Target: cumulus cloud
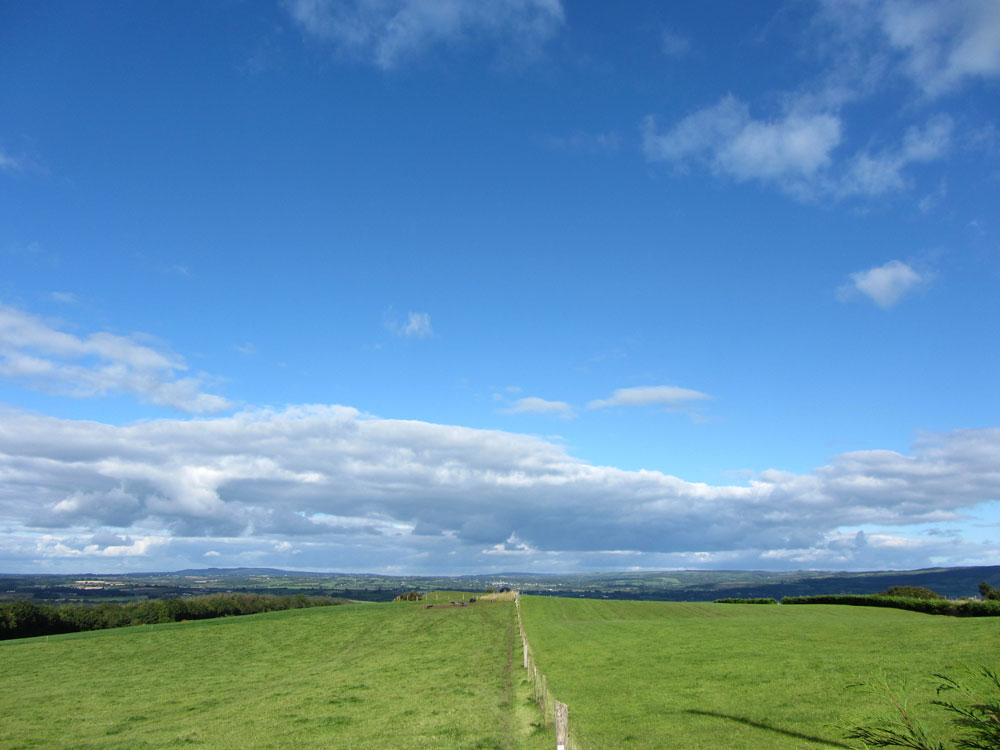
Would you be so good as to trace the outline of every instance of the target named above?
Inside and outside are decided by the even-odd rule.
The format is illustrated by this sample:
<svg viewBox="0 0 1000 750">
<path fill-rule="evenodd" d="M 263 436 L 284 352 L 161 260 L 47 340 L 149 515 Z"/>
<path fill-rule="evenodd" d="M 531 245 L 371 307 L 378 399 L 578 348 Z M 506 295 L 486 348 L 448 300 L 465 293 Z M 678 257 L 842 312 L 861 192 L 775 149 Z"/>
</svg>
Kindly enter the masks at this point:
<svg viewBox="0 0 1000 750">
<path fill-rule="evenodd" d="M 551 401 L 536 397 L 527 397 L 518 399 L 509 408 L 505 409 L 505 413 L 516 414 L 526 413 L 545 414 L 560 416 L 566 418 L 574 416 L 575 412 L 572 406 L 566 402 L 560 401 Z"/>
<path fill-rule="evenodd" d="M 633 407 L 638 406 L 646 406 L 655 404 L 676 405 L 712 398 L 709 395 L 695 390 L 671 386 L 640 386 L 620 389 L 616 389 L 610 398 L 593 400 L 586 405 L 591 409 L 595 409 L 619 406 Z"/>
<path fill-rule="evenodd" d="M 847 86 L 860 87 L 871 93 L 877 88 L 901 78 L 917 88 L 928 99 L 938 98 L 955 92 L 972 81 L 996 79 L 1000 72 L 1000 8 L 994 0 L 953 0 L 944 4 L 933 0 L 862 0 L 858 2 L 844 2 L 840 0 L 820 0 L 817 27 L 821 32 L 816 44 L 835 62 L 834 74 Z"/>
<path fill-rule="evenodd" d="M 529 561 L 598 560 L 611 552 L 631 555 L 635 561 L 717 559 L 750 554 L 837 556 L 849 553 L 893 559 L 895 547 L 875 545 L 870 534 L 865 551 L 831 546 L 832 536 L 863 525 L 955 524 L 970 507 L 1000 497 L 1000 428 L 921 436 L 909 455 L 877 450 L 847 453 L 806 475 L 767 471 L 743 485 L 712 485 L 687 481 L 658 471 L 628 471 L 575 459 L 560 445 L 533 436 L 412 421 L 369 418 L 345 406 L 302 406 L 194 421 L 167 420 L 120 426 L 7 412 L 0 421 L 0 544 L 6 555 L 31 560 L 54 557 L 121 556 L 186 549 L 189 556 L 224 550 L 226 561 L 258 559 L 296 549 L 316 566 L 402 564 L 454 569 L 457 558 L 467 565 L 483 564 L 482 550 L 522 552 Z M 906 551 L 913 556 L 929 554 L 928 547 Z"/>
<path fill-rule="evenodd" d="M 860 294 L 868 298 L 881 308 L 888 309 L 894 306 L 905 296 L 929 282 L 933 278 L 930 273 L 920 273 L 901 261 L 893 259 L 881 266 L 849 274 L 850 282 L 838 288 L 838 298 L 842 301 L 848 301 Z"/>
<path fill-rule="evenodd" d="M 536 553 L 539 551 L 520 540 L 515 533 L 513 533 L 504 541 L 496 544 L 486 549 L 482 550 L 482 554 L 491 555 L 513 555 L 522 556 Z"/>
<path fill-rule="evenodd" d="M 168 542 L 167 537 L 150 536 L 133 539 L 121 540 L 117 543 L 109 544 L 92 543 L 81 546 L 76 545 L 77 540 L 71 537 L 46 534 L 35 541 L 35 551 L 40 558 L 84 558 L 145 557 L 155 548 Z"/>
<path fill-rule="evenodd" d="M 178 377 L 178 373 L 189 369 L 182 358 L 140 335 L 123 336 L 102 331 L 81 337 L 58 329 L 38 317 L 11 307 L 0 305 L 0 376 L 22 380 L 33 387 L 71 396 L 90 397 L 116 393 L 129 393 L 155 404 L 191 413 L 208 413 L 221 411 L 231 406 L 223 397 L 202 392 L 202 381 L 193 377 Z"/>
<path fill-rule="evenodd" d="M 908 166 L 940 159 L 948 152 L 953 128 L 953 120 L 944 114 L 930 118 L 924 127 L 910 127 L 899 145 L 877 151 L 863 150 L 845 158 L 836 152 L 842 141 L 842 119 L 833 111 L 810 112 L 792 104 L 790 111 L 770 120 L 754 119 L 747 105 L 730 95 L 714 105 L 692 113 L 665 130 L 660 130 L 654 117 L 646 117 L 642 125 L 644 152 L 649 161 L 669 163 L 682 170 L 697 165 L 705 166 L 715 174 L 741 181 L 755 181 L 773 185 L 798 199 L 814 199 L 820 197 L 878 196 L 907 189 L 909 184 L 904 171 Z"/>
<path fill-rule="evenodd" d="M 742 181 L 751 179 L 791 183 L 812 176 L 830 163 L 832 151 L 841 141 L 841 122 L 837 116 L 827 113 L 788 112 L 772 120 L 761 120 L 751 117 L 748 105 L 729 94 L 715 105 L 692 113 L 666 131 L 658 131 L 655 119 L 648 116 L 643 123 L 643 142 L 645 155 L 649 160 L 671 162 L 682 166 L 692 163 L 705 163 L 714 171 Z"/>
<path fill-rule="evenodd" d="M 565 20 L 560 0 L 496 0 L 489 2 L 474 0 L 449 0 L 445 2 L 425 2 L 421 0 L 286 0 L 285 6 L 296 24 L 309 36 L 330 44 L 342 55 L 371 63 L 385 70 L 392 69 L 433 49 L 444 46 L 456 46 L 474 41 L 485 41 L 515 49 L 520 56 L 529 58 L 538 54 L 543 44 L 557 32 Z"/>
<path fill-rule="evenodd" d="M 908 129 L 897 144 L 875 148 L 871 142 L 890 140 L 851 129 L 845 107 L 890 91 L 902 80 L 915 85 L 925 106 L 976 81 L 995 83 L 1000 74 L 1000 4 L 992 0 L 957 0 L 945 4 L 931 0 L 821 0 L 808 27 L 814 36 L 811 45 L 823 70 L 792 90 L 778 93 L 779 106 L 768 112 L 752 114 L 749 105 L 731 94 L 672 123 L 659 124 L 652 115 L 642 120 L 643 152 L 649 161 L 666 163 L 682 172 L 696 166 L 737 181 L 769 184 L 800 200 L 885 197 L 912 188 L 914 166 L 945 158 L 949 151 L 955 126 L 951 118 L 942 113 Z M 869 141 L 865 146 L 852 146 L 848 137 Z"/>
<path fill-rule="evenodd" d="M 902 58 L 901 65 L 906 74 L 930 96 L 940 96 L 951 92 L 970 79 L 981 78 L 988 79 L 1000 76 L 1000 4 L 992 0 L 953 0 L 945 4 L 928 0 L 891 0 L 878 4 L 878 22 L 890 45 Z"/>
</svg>

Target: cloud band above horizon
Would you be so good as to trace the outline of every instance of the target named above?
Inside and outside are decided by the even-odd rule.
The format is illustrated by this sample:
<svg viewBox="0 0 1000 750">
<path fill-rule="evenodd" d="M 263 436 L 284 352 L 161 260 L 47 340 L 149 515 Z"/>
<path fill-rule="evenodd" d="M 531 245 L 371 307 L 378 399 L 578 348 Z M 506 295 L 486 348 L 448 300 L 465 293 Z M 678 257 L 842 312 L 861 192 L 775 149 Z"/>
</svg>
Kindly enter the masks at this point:
<svg viewBox="0 0 1000 750">
<path fill-rule="evenodd" d="M 374 418 L 344 406 L 311 405 L 243 412 L 224 418 L 155 421 L 123 426 L 6 412 L 0 424 L 0 520 L 5 528 L 6 566 L 55 558 L 138 556 L 173 545 L 216 551 L 223 545 L 268 544 L 274 552 L 308 549 L 326 556 L 327 567 L 349 567 L 348 559 L 378 559 L 375 550 L 390 550 L 408 566 L 495 565 L 497 550 L 517 553 L 520 564 L 549 566 L 617 553 L 648 562 L 671 556 L 691 562 L 741 558 L 751 550 L 758 561 L 856 566 L 863 560 L 899 567 L 909 550 L 924 556 L 940 541 L 869 534 L 867 545 L 843 529 L 957 523 L 970 508 L 1000 497 L 1000 484 L 991 457 L 1000 452 L 1000 429 L 968 430 L 919 437 L 910 456 L 883 450 L 849 452 L 806 475 L 767 470 L 743 485 L 712 486 L 649 470 L 629 471 L 574 459 L 563 447 L 534 436 L 421 422 Z M 971 555 L 949 538 L 953 561 L 997 556 L 996 544 Z M 519 544 L 504 548 L 514 534 Z"/>
</svg>

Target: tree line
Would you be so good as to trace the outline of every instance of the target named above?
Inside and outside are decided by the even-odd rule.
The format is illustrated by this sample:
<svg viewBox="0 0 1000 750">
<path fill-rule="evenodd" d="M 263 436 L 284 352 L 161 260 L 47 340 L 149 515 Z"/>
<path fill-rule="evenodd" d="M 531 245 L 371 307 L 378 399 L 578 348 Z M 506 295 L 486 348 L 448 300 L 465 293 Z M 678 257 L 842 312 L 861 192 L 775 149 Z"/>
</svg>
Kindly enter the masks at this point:
<svg viewBox="0 0 1000 750">
<path fill-rule="evenodd" d="M 164 623 L 258 613 L 272 611 L 342 604 L 343 600 L 322 596 L 307 596 L 300 594 L 286 596 L 246 593 L 234 593 L 121 603 L 47 605 L 21 600 L 0 603 L 0 640 L 138 625 Z"/>
</svg>

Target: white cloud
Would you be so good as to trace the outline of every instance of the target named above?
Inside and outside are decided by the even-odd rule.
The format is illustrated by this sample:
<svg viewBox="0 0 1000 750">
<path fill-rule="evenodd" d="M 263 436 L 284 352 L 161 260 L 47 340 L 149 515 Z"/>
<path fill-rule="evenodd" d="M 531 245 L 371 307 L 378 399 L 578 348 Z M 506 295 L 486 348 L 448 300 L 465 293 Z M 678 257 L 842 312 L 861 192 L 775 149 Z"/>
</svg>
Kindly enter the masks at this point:
<svg viewBox="0 0 1000 750">
<path fill-rule="evenodd" d="M 757 180 L 793 186 L 800 180 L 810 178 L 831 163 L 831 151 L 839 145 L 841 138 L 841 122 L 837 116 L 827 113 L 788 112 L 773 120 L 753 120 L 746 104 L 729 94 L 715 105 L 698 111 L 682 119 L 672 129 L 658 133 L 655 120 L 649 116 L 643 123 L 643 138 L 645 154 L 649 160 L 671 162 L 682 166 L 693 162 L 706 164 L 716 173 L 730 176 L 738 180 Z"/>
<path fill-rule="evenodd" d="M 482 550 L 482 554 L 491 555 L 525 555 L 537 553 L 539 551 L 520 540 L 515 533 L 512 533 L 504 542 L 500 542 L 486 549 Z"/>
<path fill-rule="evenodd" d="M 506 413 L 515 414 L 525 413 L 548 414 L 569 418 L 575 415 L 573 407 L 568 403 L 561 401 L 551 401 L 536 397 L 525 397 L 517 400 L 508 408 L 504 410 Z"/>
<path fill-rule="evenodd" d="M 335 406 L 303 406 L 194 421 L 169 420 L 117 426 L 7 412 L 0 421 L 0 546 L 6 561 L 93 556 L 144 558 L 186 550 L 186 561 L 225 548 L 227 559 L 241 553 L 278 562 L 289 549 L 316 566 L 383 566 L 388 559 L 405 566 L 436 564 L 453 570 L 456 551 L 467 566 L 483 565 L 483 549 L 524 553 L 524 564 L 587 560 L 610 551 L 630 551 L 636 562 L 746 560 L 809 554 L 823 560 L 881 561 L 883 565 L 948 551 L 942 539 L 920 546 L 878 542 L 869 532 L 865 549 L 845 544 L 843 535 L 876 525 L 896 527 L 888 536 L 913 539 L 897 530 L 910 524 L 957 523 L 966 509 L 1000 497 L 1000 428 L 920 436 L 910 455 L 876 450 L 847 453 L 808 474 L 765 471 L 744 485 L 712 485 L 686 481 L 655 470 L 627 471 L 574 459 L 559 444 L 526 435 L 409 421 L 367 418 L 350 408 Z M 966 559 L 974 553 L 952 549 L 949 559 Z"/>
<path fill-rule="evenodd" d="M 104 545 L 93 543 L 78 548 L 73 537 L 45 534 L 35 542 L 35 551 L 41 558 L 79 558 L 112 557 L 142 557 L 147 555 L 155 548 L 169 543 L 168 537 L 154 536 L 141 537 L 117 544 Z"/>
<path fill-rule="evenodd" d="M 714 105 L 688 115 L 666 131 L 659 131 L 654 117 L 647 117 L 642 124 L 644 151 L 648 160 L 669 163 L 680 169 L 702 164 L 716 174 L 740 181 L 757 181 L 775 186 L 796 198 L 807 200 L 825 196 L 840 198 L 855 196 L 873 197 L 908 189 L 909 182 L 904 171 L 909 166 L 941 159 L 949 151 L 954 123 L 950 117 L 943 115 L 931 117 L 923 127 L 910 127 L 898 146 L 877 151 L 862 150 L 845 159 L 836 153 L 842 141 L 842 120 L 833 111 L 809 113 L 790 99 L 790 110 L 774 120 L 753 120 L 746 105 L 730 95 Z"/>
<path fill-rule="evenodd" d="M 895 149 L 888 149 L 875 154 L 865 152 L 856 154 L 848 163 L 847 170 L 834 189 L 840 196 L 856 194 L 874 196 L 906 189 L 908 185 L 903 170 L 911 164 L 932 161 L 942 158 L 947 152 L 950 146 L 953 123 L 951 118 L 943 115 L 931 118 L 923 129 L 914 127 L 907 130 L 900 146 Z"/>
<path fill-rule="evenodd" d="M 848 301 L 859 293 L 866 296 L 882 309 L 889 309 L 895 305 L 906 295 L 932 280 L 931 273 L 919 273 L 902 261 L 892 260 L 881 266 L 853 273 L 849 275 L 851 281 L 838 289 L 838 298 L 842 301 Z"/>
<path fill-rule="evenodd" d="M 676 405 L 711 398 L 709 395 L 695 390 L 671 386 L 640 386 L 620 389 L 616 389 L 610 398 L 593 400 L 586 405 L 591 409 L 595 409 L 617 406 L 643 406 L 658 404 Z"/>
<path fill-rule="evenodd" d="M 890 45 L 902 56 L 902 69 L 928 96 L 939 96 L 952 92 L 971 78 L 994 78 L 1000 76 L 1000 4 L 993 0 L 950 0 L 944 3 L 931 0 L 891 0 L 878 4 L 878 22 Z"/>
<path fill-rule="evenodd" d="M 350 407 L 305 406 L 192 421 L 166 420 L 121 426 L 5 412 L 0 420 L 0 549 L 5 568 L 50 558 L 119 557 L 168 564 L 180 554 L 179 568 L 222 548 L 227 558 L 279 562 L 289 549 L 302 551 L 297 559 L 316 567 L 379 568 L 389 560 L 404 567 L 473 568 L 484 566 L 483 550 L 521 552 L 523 564 L 607 566 L 606 552 L 616 551 L 617 565 L 710 564 L 725 560 L 777 564 L 794 556 L 821 561 L 847 560 L 840 566 L 930 564 L 929 557 L 958 561 L 998 554 L 996 546 L 973 550 L 944 539 L 923 540 L 902 530 L 915 524 L 959 524 L 970 507 L 1000 498 L 1000 428 L 920 436 L 909 455 L 879 449 L 846 453 L 808 474 L 765 471 L 742 486 L 693 483 L 655 470 L 627 471 L 574 459 L 556 443 L 525 435 L 411 421 L 367 418 Z M 856 545 L 859 526 L 895 528 L 865 534 L 868 544 Z"/>
<path fill-rule="evenodd" d="M 75 304 L 79 301 L 75 294 L 68 292 L 54 291 L 49 294 L 51 300 L 65 304 Z"/>
<path fill-rule="evenodd" d="M 408 316 L 408 320 L 401 330 L 401 334 L 407 337 L 416 338 L 425 338 L 433 335 L 433 331 L 428 313 L 420 313 L 410 312 Z"/>
<path fill-rule="evenodd" d="M 372 63 L 385 70 L 391 69 L 441 46 L 455 46 L 475 41 L 487 41 L 515 49 L 520 56 L 529 58 L 538 54 L 542 44 L 554 35 L 565 20 L 560 0 L 493 0 L 487 3 L 476 0 L 448 0 L 444 2 L 426 2 L 422 0 L 286 0 L 285 4 L 293 19 L 306 34 L 330 44 L 342 55 Z"/>
<path fill-rule="evenodd" d="M 40 318 L 0 304 L 0 376 L 24 380 L 33 387 L 78 397 L 91 397 L 114 393 L 131 393 L 152 403 L 192 413 L 216 412 L 229 408 L 231 404 L 222 397 L 202 392 L 200 379 L 176 375 L 188 368 L 182 357 L 150 343 L 141 335 L 124 336 L 99 331 L 82 338 L 59 330 Z"/>
</svg>

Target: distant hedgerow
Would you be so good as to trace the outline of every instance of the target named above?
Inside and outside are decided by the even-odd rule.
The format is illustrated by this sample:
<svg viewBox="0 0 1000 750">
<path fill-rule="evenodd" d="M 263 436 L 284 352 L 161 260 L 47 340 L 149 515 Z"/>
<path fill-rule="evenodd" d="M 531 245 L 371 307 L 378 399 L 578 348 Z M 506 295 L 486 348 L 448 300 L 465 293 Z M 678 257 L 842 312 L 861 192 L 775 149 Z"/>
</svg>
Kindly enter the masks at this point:
<svg viewBox="0 0 1000 750">
<path fill-rule="evenodd" d="M 962 616 L 1000 616 L 1000 601 L 992 600 L 981 601 L 977 600 L 968 600 L 954 601 L 943 599 L 932 599 L 877 595 L 826 595 L 791 597 L 784 597 L 781 604 L 834 604 L 896 608 L 937 615 Z"/>
<path fill-rule="evenodd" d="M 947 598 L 939 594 L 928 588 L 924 587 L 908 585 L 890 586 L 886 591 L 879 592 L 879 596 L 893 596 L 926 599 L 938 599 L 943 600 Z"/>
<path fill-rule="evenodd" d="M 712 603 L 735 604 L 778 604 L 777 600 L 773 598 L 723 598 L 721 599 L 717 599 Z"/>
<path fill-rule="evenodd" d="M 60 606 L 40 605 L 21 600 L 0 603 L 0 640 L 138 625 L 164 623 L 301 608 L 341 604 L 343 601 L 327 597 L 308 597 L 302 594 L 287 596 L 246 593 L 235 593 L 133 602 L 121 604 L 107 602 L 96 605 L 66 605 Z"/>
</svg>

